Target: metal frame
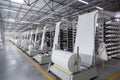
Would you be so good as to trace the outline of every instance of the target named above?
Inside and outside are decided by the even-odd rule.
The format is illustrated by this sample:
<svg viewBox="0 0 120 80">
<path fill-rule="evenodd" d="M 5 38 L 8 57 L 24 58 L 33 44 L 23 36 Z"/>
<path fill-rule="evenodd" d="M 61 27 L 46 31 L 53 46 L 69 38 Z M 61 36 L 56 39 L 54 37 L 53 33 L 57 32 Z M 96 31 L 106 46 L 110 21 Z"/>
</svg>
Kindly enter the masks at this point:
<svg viewBox="0 0 120 80">
<path fill-rule="evenodd" d="M 4 0 L 1 2 L 5 2 L 8 4 L 0 3 L 0 7 L 1 9 L 3 8 L 11 10 L 15 10 L 12 8 L 18 9 L 16 16 L 15 14 L 15 19 L 16 21 L 13 25 L 12 23 L 14 29 L 13 32 L 16 31 L 24 31 L 28 29 L 25 27 L 31 26 L 29 25 L 33 26 L 35 25 L 31 23 L 32 22 L 37 22 L 42 23 L 40 24 L 44 26 L 48 21 L 49 23 L 49 18 L 46 18 L 50 15 L 52 17 L 54 17 L 53 21 L 58 21 L 62 18 L 64 17 L 70 19 L 70 20 L 74 19 L 80 14 L 86 13 L 91 11 L 95 10 L 94 4 L 95 5 L 97 5 L 102 7 L 106 9 L 107 10 L 111 10 L 115 11 L 116 10 L 120 10 L 120 5 L 119 7 L 120 3 L 119 0 L 97 0 L 99 1 L 94 0 L 90 1 L 92 0 L 84 0 L 87 1 L 91 4 L 87 5 L 85 5 L 81 3 L 76 0 L 78 2 L 72 3 L 72 4 L 68 6 L 67 5 L 71 3 L 74 0 L 47 0 L 49 1 L 45 0 L 41 0 L 45 3 L 45 5 L 41 7 L 35 5 L 37 4 L 41 4 L 39 3 L 35 3 L 39 0 L 35 0 L 35 2 L 31 2 L 32 4 L 30 5 L 30 0 L 28 0 L 28 3 L 26 4 L 22 4 L 14 2 L 12 2 L 8 0 Z M 20 22 L 18 22 L 22 20 L 27 21 L 31 22 L 30 23 L 28 24 L 24 24 L 20 25 Z M 34 15 L 33 15 L 29 17 L 28 14 L 33 13 L 33 11 L 38 15 L 37 17 Z M 22 17 L 17 16 L 21 13 L 22 13 L 25 15 Z M 7 12 L 9 13 L 4 15 L 9 15 L 8 16 L 13 14 L 11 12 Z M 46 11 L 42 11 L 47 9 L 45 8 L 48 7 L 48 10 Z M 58 11 L 57 9 L 60 8 L 61 6 L 61 10 Z M 25 7 L 29 7 L 28 9 Z M 14 5 L 12 4 L 16 4 L 17 5 Z M 2 14 L 3 17 L 4 14 Z M 20 6 L 15 6 L 18 5 Z M 64 7 L 66 6 L 67 6 L 68 7 Z M 5 22 L 4 24 L 6 24 Z M 119 6 L 116 6 L 117 5 Z"/>
</svg>

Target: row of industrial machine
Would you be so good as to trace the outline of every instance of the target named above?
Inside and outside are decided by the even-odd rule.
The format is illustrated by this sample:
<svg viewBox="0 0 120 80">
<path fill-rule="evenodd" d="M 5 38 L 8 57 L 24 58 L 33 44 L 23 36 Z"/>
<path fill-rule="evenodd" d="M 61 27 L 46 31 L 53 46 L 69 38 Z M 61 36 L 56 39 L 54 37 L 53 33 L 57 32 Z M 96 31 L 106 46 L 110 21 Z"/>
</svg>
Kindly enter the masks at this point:
<svg viewBox="0 0 120 80">
<path fill-rule="evenodd" d="M 73 21 L 65 20 L 65 19 L 58 22 L 54 25 L 55 24 L 48 24 L 44 27 L 36 28 L 36 30 L 27 31 L 23 33 L 18 33 L 13 37 L 15 38 L 10 39 L 14 44 L 35 60 L 40 64 L 45 64 L 49 63 L 48 71 L 54 74 L 58 77 L 63 80 L 88 80 L 97 77 L 97 71 L 95 66 L 96 62 L 96 59 L 103 61 L 107 61 L 112 58 L 114 57 L 118 57 L 120 52 L 120 23 L 118 18 L 120 17 L 116 13 L 105 11 L 92 11 L 94 12 L 87 13 L 79 16 L 78 21 Z"/>
</svg>

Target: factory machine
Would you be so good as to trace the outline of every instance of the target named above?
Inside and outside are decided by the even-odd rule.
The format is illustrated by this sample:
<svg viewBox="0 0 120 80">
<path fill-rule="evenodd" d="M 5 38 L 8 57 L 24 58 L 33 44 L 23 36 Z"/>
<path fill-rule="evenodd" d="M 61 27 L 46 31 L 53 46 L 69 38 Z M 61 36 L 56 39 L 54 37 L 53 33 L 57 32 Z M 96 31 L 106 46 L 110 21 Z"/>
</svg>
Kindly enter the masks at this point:
<svg viewBox="0 0 120 80">
<path fill-rule="evenodd" d="M 54 35 L 58 34 L 57 33 L 56 34 L 53 26 L 53 28 L 48 25 L 49 28 L 48 29 L 46 25 L 43 30 L 43 34 L 41 44 L 39 51 L 38 49 L 39 54 L 35 55 L 33 58 L 38 62 L 41 64 L 50 63 L 51 61 L 51 53 L 53 45 L 53 43 L 55 39 L 54 40 Z M 59 26 L 60 28 L 60 34 L 58 44 L 59 42 L 59 48 L 65 51 L 67 51 L 72 52 L 73 50 L 74 43 L 75 39 L 76 28 L 75 23 L 76 24 L 75 22 L 69 23 L 69 21 L 65 21 L 67 22 L 61 23 L 63 24 Z M 48 45 L 50 48 L 51 49 L 47 48 L 47 47 Z M 73 27 L 74 25 L 75 27 Z M 46 45 L 47 42 L 47 46 Z"/>
<path fill-rule="evenodd" d="M 26 52 L 29 56 L 33 56 L 37 54 L 39 47 L 41 42 L 42 30 L 41 28 L 35 28 L 37 29 L 33 32 L 35 33 L 31 33 L 34 31 L 31 32 L 29 36 L 30 36 L 30 40 L 28 41 L 32 42 L 28 45 L 28 50 Z"/>
<path fill-rule="evenodd" d="M 14 42 L 16 46 L 20 48 L 21 46 L 21 42 L 23 38 L 23 34 L 19 33 L 16 33 L 14 37 L 11 41 L 12 41 Z M 16 44 L 14 41 L 15 40 L 16 40 Z M 14 39 L 14 40 L 13 40 L 13 39 Z"/>
<path fill-rule="evenodd" d="M 35 31 L 33 30 L 29 31 L 28 31 L 21 33 L 15 33 L 17 34 L 13 36 L 13 39 L 10 39 L 15 45 L 25 52 L 27 52 L 29 47 L 29 46 L 33 44 L 34 40 Z"/>
<path fill-rule="evenodd" d="M 118 22 L 118 20 L 115 13 L 106 11 L 95 11 L 86 14 L 80 15 L 78 21 L 76 37 L 75 42 L 74 48 L 73 52 L 64 51 L 59 48 L 58 42 L 59 42 L 60 28 L 61 22 L 58 22 L 56 25 L 55 35 L 51 59 L 52 59 L 52 61 L 49 66 L 48 71 L 51 72 L 61 79 L 64 80 L 89 80 L 94 78 L 98 76 L 97 73 L 96 66 L 95 68 L 96 60 L 96 56 L 101 60 L 106 61 L 113 57 L 115 57 L 119 56 L 120 48 L 120 26 L 119 24 L 120 20 Z"/>
<path fill-rule="evenodd" d="M 54 32 L 54 27 L 51 25 L 47 25 L 45 26 L 44 27 L 42 37 L 41 44 L 38 46 L 40 46 L 38 50 L 37 48 L 37 54 L 32 58 L 35 60 L 40 64 L 45 64 L 51 62 L 51 50 L 53 45 L 51 44 L 53 44 Z"/>
<path fill-rule="evenodd" d="M 22 40 L 18 40 L 18 44 L 20 44 L 20 48 L 24 51 L 26 52 L 28 50 L 28 46 L 32 44 L 33 43 L 29 40 L 31 39 L 28 39 L 28 32 L 24 32 L 22 35 Z"/>
<path fill-rule="evenodd" d="M 14 37 L 9 40 L 12 41 L 16 46 L 20 48 L 24 51 L 27 51 L 28 44 L 28 40 L 29 41 L 26 37 L 27 32 L 23 32 L 25 33 L 17 33 L 13 36 Z"/>
<path fill-rule="evenodd" d="M 87 80 L 97 77 L 97 72 L 95 66 L 93 64 L 94 47 L 94 21 L 96 22 L 96 19 L 94 20 L 94 17 L 97 12 L 95 11 L 96 12 L 87 13 L 89 14 L 80 15 L 79 18 L 78 22 L 76 35 L 74 49 L 73 47 L 73 52 L 64 51 L 59 49 L 58 42 L 58 37 L 60 32 L 60 28 L 59 27 L 61 24 L 61 22 L 58 22 L 56 25 L 55 35 L 53 47 L 52 54 L 52 58 L 51 56 L 52 61 L 49 66 L 48 70 L 54 74 L 58 77 L 63 80 Z M 92 20 L 89 20 L 90 18 Z M 89 19 L 88 18 L 89 16 Z"/>
</svg>

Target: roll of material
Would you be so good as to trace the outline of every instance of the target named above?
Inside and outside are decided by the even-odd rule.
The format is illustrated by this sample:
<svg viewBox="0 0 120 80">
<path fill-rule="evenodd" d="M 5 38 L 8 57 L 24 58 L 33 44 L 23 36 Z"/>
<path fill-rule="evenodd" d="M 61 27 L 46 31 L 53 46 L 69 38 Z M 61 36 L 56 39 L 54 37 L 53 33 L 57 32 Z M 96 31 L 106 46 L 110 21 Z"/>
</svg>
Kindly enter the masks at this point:
<svg viewBox="0 0 120 80">
<path fill-rule="evenodd" d="M 26 50 L 28 49 L 27 42 L 27 40 L 22 40 L 21 43 L 21 47 Z"/>
<path fill-rule="evenodd" d="M 33 45 L 29 45 L 28 47 L 28 51 L 31 52 L 33 52 L 35 50 Z"/>
<path fill-rule="evenodd" d="M 63 51 L 59 50 L 54 50 L 56 51 L 53 51 L 52 57 L 52 61 L 53 63 L 58 65 L 67 70 L 73 73 L 79 71 L 80 69 L 79 70 L 80 64 L 80 60 L 81 60 L 79 55 L 68 52 Z"/>
<path fill-rule="evenodd" d="M 29 49 L 30 51 L 34 49 L 34 46 L 33 45 L 29 45 L 28 47 L 28 51 Z"/>
</svg>

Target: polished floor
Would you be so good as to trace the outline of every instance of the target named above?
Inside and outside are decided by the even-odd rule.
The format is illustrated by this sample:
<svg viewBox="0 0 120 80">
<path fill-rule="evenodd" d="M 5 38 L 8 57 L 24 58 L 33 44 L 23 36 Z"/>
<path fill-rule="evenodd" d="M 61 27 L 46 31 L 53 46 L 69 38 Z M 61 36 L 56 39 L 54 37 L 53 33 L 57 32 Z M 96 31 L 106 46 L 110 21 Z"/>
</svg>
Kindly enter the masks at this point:
<svg viewBox="0 0 120 80">
<path fill-rule="evenodd" d="M 17 49 L 17 48 L 14 47 L 13 44 L 9 43 L 11 42 L 6 42 L 4 48 L 0 50 L 0 80 L 47 80 L 47 78 L 43 76 L 43 74 L 38 71 L 33 65 L 34 64 L 32 64 L 22 55 L 20 53 Z"/>
<path fill-rule="evenodd" d="M 49 80 L 41 73 L 40 73 L 38 69 L 28 60 L 21 54 L 13 44 L 7 41 L 5 44 L 4 48 L 0 50 L 0 80 Z M 112 60 L 114 59 L 110 60 L 106 62 L 105 63 L 104 67 L 103 69 L 101 64 L 96 65 L 98 73 L 98 77 L 94 80 L 114 80 L 112 79 L 109 78 L 113 76 L 114 78 L 115 76 L 115 74 L 120 73 L 120 63 L 116 60 Z M 47 67 L 49 66 L 45 65 L 42 65 L 41 68 L 42 66 L 43 70 L 47 71 Z M 120 76 L 118 76 L 115 80 L 120 80 Z M 50 75 L 53 77 L 53 76 L 51 73 Z"/>
<path fill-rule="evenodd" d="M 96 65 L 98 73 L 98 78 L 94 79 L 97 80 L 120 80 L 120 62 L 119 64 L 118 60 L 110 59 L 112 60 L 110 60 L 106 62 L 105 63 L 103 68 L 102 64 Z M 116 76 L 116 74 L 119 74 L 119 76 Z M 111 78 L 115 77 L 115 79 L 113 79 Z"/>
</svg>

